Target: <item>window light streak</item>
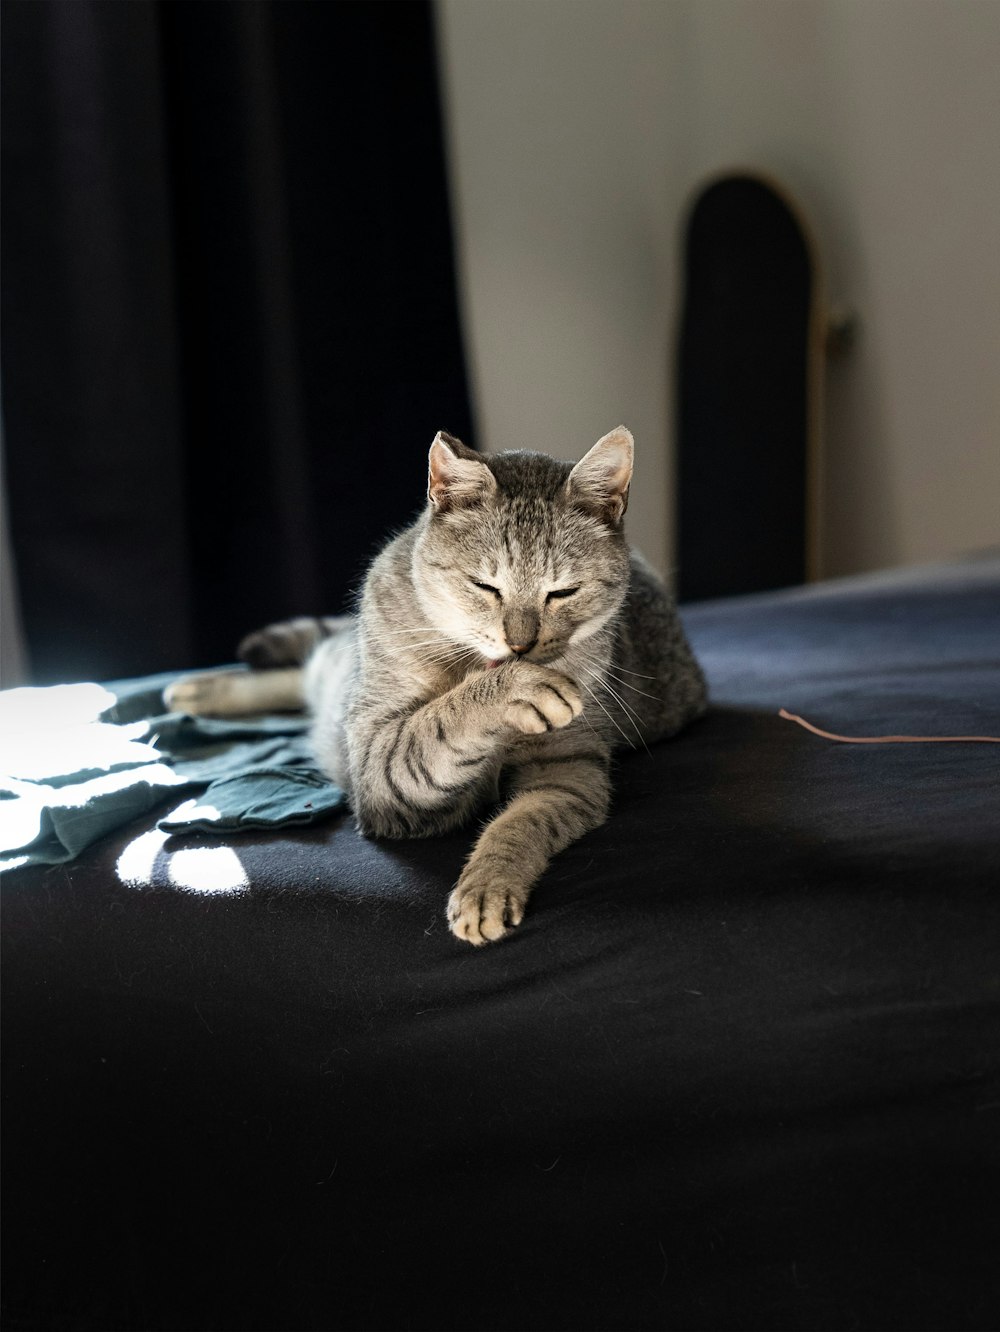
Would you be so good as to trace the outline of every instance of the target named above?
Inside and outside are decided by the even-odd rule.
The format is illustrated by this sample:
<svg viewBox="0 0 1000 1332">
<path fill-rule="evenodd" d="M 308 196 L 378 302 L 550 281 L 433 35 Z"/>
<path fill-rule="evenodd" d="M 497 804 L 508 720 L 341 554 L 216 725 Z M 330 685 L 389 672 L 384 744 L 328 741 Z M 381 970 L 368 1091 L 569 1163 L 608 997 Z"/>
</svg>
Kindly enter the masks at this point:
<svg viewBox="0 0 1000 1332">
<path fill-rule="evenodd" d="M 154 763 L 161 757 L 152 745 L 139 741 L 148 728 L 145 722 L 112 725 L 98 719 L 117 702 L 115 694 L 98 684 L 88 683 L 41 688 L 25 687 L 0 692 L 0 765 L 4 773 L 35 782 L 79 772 L 109 772 L 120 766 Z"/>
<path fill-rule="evenodd" d="M 184 847 L 171 851 L 166 848 L 172 834 L 155 828 L 141 834 L 126 846 L 119 857 L 116 866 L 117 877 L 125 885 L 136 888 L 169 887 L 200 894 L 221 894 L 239 892 L 249 888 L 249 879 L 235 851 L 229 847 Z M 197 807 L 199 817 L 220 817 L 218 810 L 206 805 Z M 187 812 L 187 805 L 196 805 L 193 800 L 180 807 Z"/>
<path fill-rule="evenodd" d="M 0 787 L 19 798 L 0 800 L 0 853 L 12 852 L 30 846 L 40 834 L 47 809 L 55 807 L 66 809 L 85 806 L 90 802 L 113 797 L 117 791 L 134 785 L 137 773 L 132 768 L 121 771 L 110 772 L 71 786 L 57 787 L 0 776 Z M 164 763 L 149 763 L 140 768 L 141 780 L 148 785 L 167 787 L 183 784 L 184 779 Z"/>
<path fill-rule="evenodd" d="M 176 851 L 170 856 L 168 867 L 168 878 L 175 887 L 201 894 L 227 893 L 241 891 L 249 887 L 249 880 L 235 852 L 229 847 L 212 847 L 208 848 L 187 848 Z"/>
<path fill-rule="evenodd" d="M 117 701 L 114 693 L 95 682 L 39 688 L 27 687 L 0 691 L 0 786 L 18 799 L 0 800 L 0 850 L 14 851 L 30 845 L 40 834 L 46 808 L 83 806 L 140 781 L 154 787 L 184 785 L 186 780 L 166 764 L 153 745 L 139 738 L 149 731 L 146 721 L 114 725 L 99 720 Z M 168 851 L 169 833 L 153 828 L 138 835 L 122 850 L 115 867 L 119 882 L 134 888 L 169 887 L 201 894 L 239 893 L 249 887 L 249 879 L 235 851 L 228 847 L 186 847 Z M 173 813 L 209 822 L 222 818 L 218 809 L 192 798 Z M 53 786 L 45 781 L 78 773 L 83 780 Z M 20 857 L 7 864 L 6 869 L 21 862 Z"/>
<path fill-rule="evenodd" d="M 221 812 L 215 807 L 209 804 L 201 803 L 196 797 L 185 801 L 168 816 L 169 822 L 198 820 L 205 823 L 216 822 L 222 818 Z"/>
<path fill-rule="evenodd" d="M 161 853 L 169 836 L 166 832 L 154 828 L 137 837 L 127 845 L 120 855 L 116 864 L 116 873 L 120 882 L 131 887 L 148 887 L 153 885 L 157 858 Z"/>
<path fill-rule="evenodd" d="M 2 691 L 0 695 L 0 729 L 50 729 L 93 722 L 117 702 L 117 695 L 94 682 L 40 688 L 28 686 Z"/>
</svg>

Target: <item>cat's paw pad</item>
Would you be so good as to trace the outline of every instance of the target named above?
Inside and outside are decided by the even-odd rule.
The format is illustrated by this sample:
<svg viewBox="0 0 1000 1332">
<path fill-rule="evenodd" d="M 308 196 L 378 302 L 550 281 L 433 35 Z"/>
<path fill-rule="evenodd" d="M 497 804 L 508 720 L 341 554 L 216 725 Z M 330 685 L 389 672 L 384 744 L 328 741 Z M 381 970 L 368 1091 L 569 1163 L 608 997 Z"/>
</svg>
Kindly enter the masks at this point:
<svg viewBox="0 0 1000 1332">
<path fill-rule="evenodd" d="M 526 672 L 523 680 L 516 680 L 506 710 L 506 719 L 513 728 L 527 734 L 538 734 L 567 726 L 582 712 L 583 702 L 579 689 L 569 677 L 547 669 L 537 668 L 529 677 Z"/>
<path fill-rule="evenodd" d="M 525 894 L 493 877 L 489 879 L 474 873 L 461 879 L 448 899 L 447 916 L 450 929 L 457 937 L 477 946 L 500 939 L 524 919 Z"/>
<path fill-rule="evenodd" d="M 224 673 L 207 673 L 181 677 L 166 687 L 163 692 L 164 703 L 169 711 L 196 716 L 210 716 L 225 713 L 231 689 L 231 682 Z"/>
</svg>

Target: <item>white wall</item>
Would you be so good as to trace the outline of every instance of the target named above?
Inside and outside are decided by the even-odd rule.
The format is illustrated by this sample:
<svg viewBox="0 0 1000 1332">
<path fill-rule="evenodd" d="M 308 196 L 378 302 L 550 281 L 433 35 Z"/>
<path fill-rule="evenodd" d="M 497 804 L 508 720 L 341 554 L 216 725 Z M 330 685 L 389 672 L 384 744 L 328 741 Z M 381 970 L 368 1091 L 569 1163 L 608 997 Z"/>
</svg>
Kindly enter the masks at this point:
<svg viewBox="0 0 1000 1332">
<path fill-rule="evenodd" d="M 681 212 L 694 184 L 721 166 L 758 165 L 785 179 L 812 217 L 825 255 L 830 297 L 859 311 L 862 337 L 851 356 L 829 366 L 824 573 L 835 574 L 935 558 L 1000 543 L 1000 4 L 993 0 L 439 0 L 439 20 L 464 308 L 481 435 L 485 448 L 539 446 L 571 458 L 621 419 L 634 429 L 640 454 L 629 531 L 662 569 L 671 563 L 671 364 L 679 288 L 676 264 Z"/>
</svg>

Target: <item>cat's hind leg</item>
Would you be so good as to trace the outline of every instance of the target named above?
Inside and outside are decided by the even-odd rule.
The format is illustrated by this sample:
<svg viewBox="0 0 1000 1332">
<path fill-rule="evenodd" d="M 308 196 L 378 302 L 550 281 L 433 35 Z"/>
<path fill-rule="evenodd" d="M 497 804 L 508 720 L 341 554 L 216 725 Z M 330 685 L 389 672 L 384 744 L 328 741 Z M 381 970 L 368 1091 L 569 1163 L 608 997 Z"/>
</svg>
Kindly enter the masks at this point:
<svg viewBox="0 0 1000 1332">
<path fill-rule="evenodd" d="M 304 664 L 315 649 L 327 639 L 339 636 L 344 629 L 353 625 L 354 616 L 302 617 L 269 625 L 244 637 L 237 650 L 238 658 L 256 670 Z"/>
<path fill-rule="evenodd" d="M 183 676 L 166 687 L 163 695 L 165 704 L 170 711 L 198 715 L 219 717 L 240 716 L 273 711 L 301 710 L 305 705 L 303 686 L 304 672 L 299 666 L 260 671 L 235 669 Z"/>
<path fill-rule="evenodd" d="M 354 616 L 303 617 L 270 625 L 245 637 L 239 645 L 238 655 L 251 669 L 228 669 L 182 677 L 164 689 L 164 700 L 169 710 L 216 717 L 240 716 L 269 711 L 301 710 L 306 707 L 304 663 L 317 652 L 345 642 L 355 623 Z"/>
</svg>

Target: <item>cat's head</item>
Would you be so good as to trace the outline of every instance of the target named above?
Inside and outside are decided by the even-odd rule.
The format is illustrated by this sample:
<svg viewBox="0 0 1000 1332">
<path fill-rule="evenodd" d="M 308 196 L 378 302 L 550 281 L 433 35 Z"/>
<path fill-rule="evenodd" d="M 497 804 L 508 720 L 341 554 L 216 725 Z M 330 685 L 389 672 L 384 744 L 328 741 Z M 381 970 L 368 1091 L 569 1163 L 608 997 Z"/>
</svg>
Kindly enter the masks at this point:
<svg viewBox="0 0 1000 1332">
<path fill-rule="evenodd" d="M 575 465 L 538 453 L 520 451 L 484 456 L 442 432 L 432 442 L 429 460 L 428 511 L 415 546 L 413 572 L 420 604 L 438 629 L 492 663 L 517 656 L 540 663 L 555 660 L 571 645 L 582 642 L 602 628 L 619 609 L 628 588 L 629 558 L 622 525 L 633 468 L 633 438 L 624 426 L 607 434 Z"/>
</svg>

